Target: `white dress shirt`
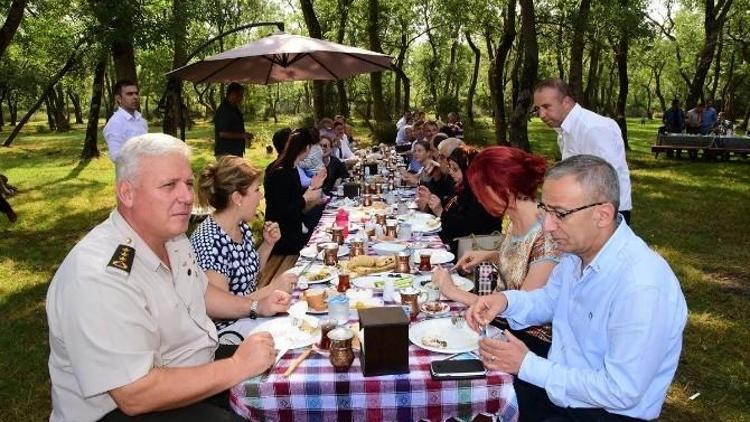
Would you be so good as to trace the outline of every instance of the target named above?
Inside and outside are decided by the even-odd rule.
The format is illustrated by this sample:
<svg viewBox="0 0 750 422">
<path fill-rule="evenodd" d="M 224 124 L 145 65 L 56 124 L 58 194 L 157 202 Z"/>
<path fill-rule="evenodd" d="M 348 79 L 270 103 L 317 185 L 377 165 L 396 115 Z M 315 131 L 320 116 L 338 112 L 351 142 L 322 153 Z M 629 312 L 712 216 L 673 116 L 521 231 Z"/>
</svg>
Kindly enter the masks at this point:
<svg viewBox="0 0 750 422">
<path fill-rule="evenodd" d="M 344 134 L 340 140 L 340 144 L 332 149 L 332 155 L 333 155 L 343 161 L 356 157 L 351 149 L 347 136 Z"/>
<path fill-rule="evenodd" d="M 658 417 L 677 367 L 682 345 L 682 336 L 687 318 L 687 307 L 679 282 L 667 263 L 628 227 L 619 216 L 620 225 L 593 261 L 582 270 L 580 257 L 566 253 L 554 269 L 545 287 L 534 291 L 505 291 L 509 306 L 502 314 L 514 329 L 552 322 L 552 342 L 547 360 L 528 351 L 522 362 L 518 378 L 545 389 L 551 401 L 557 406 L 577 408 L 601 408 L 611 413 L 650 420 Z"/>
<path fill-rule="evenodd" d="M 132 115 L 123 109 L 118 107 L 117 111 L 112 115 L 102 131 L 108 146 L 110 159 L 115 162 L 124 143 L 131 138 L 140 135 L 148 133 L 148 123 L 137 110 Z"/>
<path fill-rule="evenodd" d="M 560 128 L 556 128 L 558 135 L 558 142 L 563 159 L 576 155 L 585 154 L 597 156 L 605 160 L 613 166 L 617 172 L 619 181 L 620 195 L 619 210 L 630 211 L 632 208 L 630 176 L 625 154 L 624 143 L 621 130 L 615 121 L 609 118 L 599 115 L 576 104 L 565 119 Z"/>
</svg>

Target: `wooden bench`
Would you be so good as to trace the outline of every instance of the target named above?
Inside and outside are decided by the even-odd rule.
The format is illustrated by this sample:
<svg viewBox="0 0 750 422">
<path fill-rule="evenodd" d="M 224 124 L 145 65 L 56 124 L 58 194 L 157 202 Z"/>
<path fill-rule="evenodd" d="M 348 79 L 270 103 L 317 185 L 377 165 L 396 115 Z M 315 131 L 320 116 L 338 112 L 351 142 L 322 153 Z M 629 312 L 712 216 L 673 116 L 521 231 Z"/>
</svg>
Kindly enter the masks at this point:
<svg viewBox="0 0 750 422">
<path fill-rule="evenodd" d="M 299 255 L 271 255 L 261 270 L 261 273 L 257 283 L 257 289 L 268 285 L 276 276 L 285 272 L 294 266 L 298 260 Z"/>
</svg>

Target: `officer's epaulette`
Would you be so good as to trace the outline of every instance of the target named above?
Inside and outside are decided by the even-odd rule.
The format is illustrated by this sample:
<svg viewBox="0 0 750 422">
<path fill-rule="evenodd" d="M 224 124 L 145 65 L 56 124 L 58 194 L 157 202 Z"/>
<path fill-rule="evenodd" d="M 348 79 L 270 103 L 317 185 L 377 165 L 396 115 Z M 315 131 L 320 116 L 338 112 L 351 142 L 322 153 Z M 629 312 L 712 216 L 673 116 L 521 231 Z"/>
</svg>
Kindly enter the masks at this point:
<svg viewBox="0 0 750 422">
<path fill-rule="evenodd" d="M 135 248 L 132 247 L 125 244 L 119 244 L 108 264 L 106 270 L 111 273 L 129 275 L 132 268 L 135 256 Z"/>
</svg>

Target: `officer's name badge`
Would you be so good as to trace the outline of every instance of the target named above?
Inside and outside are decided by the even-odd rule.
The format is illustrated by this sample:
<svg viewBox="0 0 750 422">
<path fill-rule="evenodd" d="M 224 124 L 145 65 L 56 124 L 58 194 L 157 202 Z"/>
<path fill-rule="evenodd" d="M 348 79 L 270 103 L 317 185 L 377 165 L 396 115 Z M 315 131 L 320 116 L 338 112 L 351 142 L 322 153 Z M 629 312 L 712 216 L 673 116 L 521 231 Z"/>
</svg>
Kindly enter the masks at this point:
<svg viewBox="0 0 750 422">
<path fill-rule="evenodd" d="M 135 249 L 129 245 L 119 244 L 107 266 L 107 272 L 120 273 L 120 274 L 129 275 L 134 261 L 135 253 Z"/>
</svg>

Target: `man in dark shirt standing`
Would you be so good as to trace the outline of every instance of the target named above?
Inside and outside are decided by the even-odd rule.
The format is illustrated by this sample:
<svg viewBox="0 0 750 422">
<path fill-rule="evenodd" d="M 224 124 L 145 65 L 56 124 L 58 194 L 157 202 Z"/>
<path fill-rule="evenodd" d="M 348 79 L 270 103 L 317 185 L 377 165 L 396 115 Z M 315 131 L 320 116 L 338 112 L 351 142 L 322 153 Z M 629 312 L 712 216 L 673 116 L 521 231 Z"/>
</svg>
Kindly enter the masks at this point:
<svg viewBox="0 0 750 422">
<path fill-rule="evenodd" d="M 244 88 L 236 82 L 233 82 L 228 85 L 225 98 L 215 113 L 214 117 L 215 131 L 215 145 L 214 149 L 216 157 L 227 155 L 244 156 L 246 144 L 252 140 L 254 135 L 245 131 L 243 117 L 239 107 L 244 95 Z"/>
<path fill-rule="evenodd" d="M 677 98 L 672 101 L 672 107 L 665 112 L 663 120 L 666 132 L 675 133 L 680 133 L 684 131 L 685 127 L 685 115 L 684 111 L 680 108 L 680 102 Z"/>
</svg>

